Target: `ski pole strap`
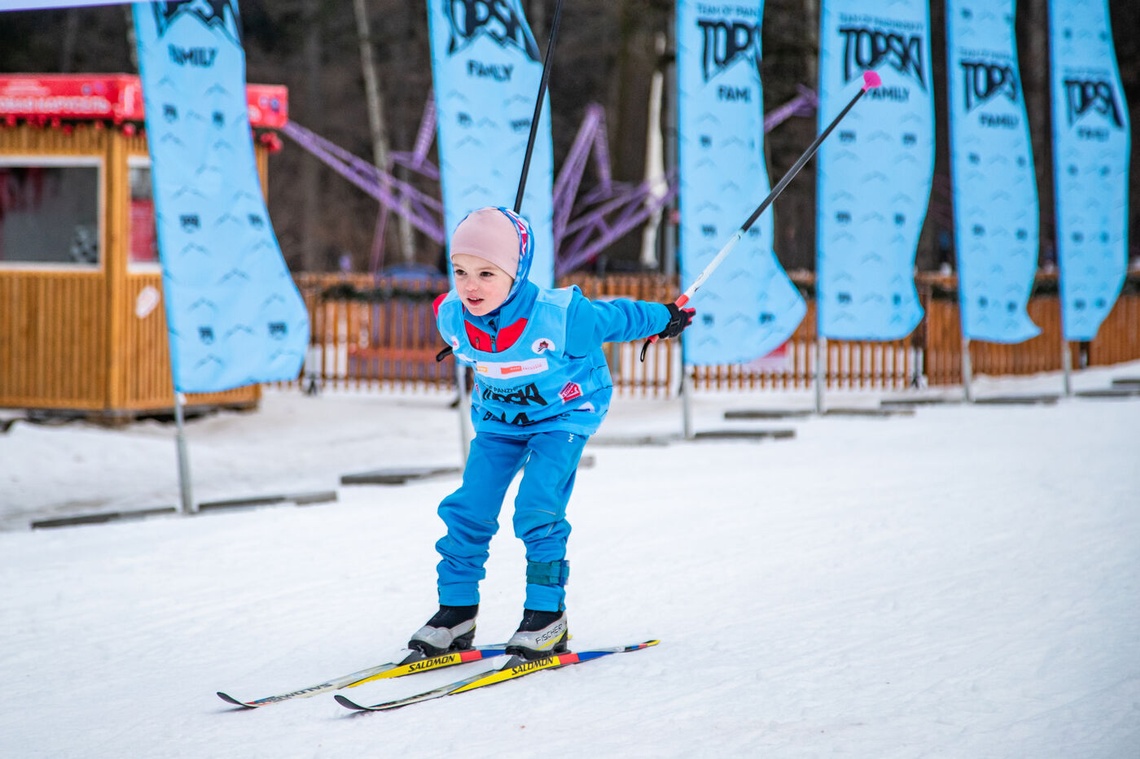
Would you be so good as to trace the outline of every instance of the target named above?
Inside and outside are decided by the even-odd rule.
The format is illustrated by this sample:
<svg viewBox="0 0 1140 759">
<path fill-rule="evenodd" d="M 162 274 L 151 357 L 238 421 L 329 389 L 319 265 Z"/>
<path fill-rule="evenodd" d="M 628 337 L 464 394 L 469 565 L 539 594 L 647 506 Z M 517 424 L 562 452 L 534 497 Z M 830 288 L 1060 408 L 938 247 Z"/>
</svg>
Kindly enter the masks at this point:
<svg viewBox="0 0 1140 759">
<path fill-rule="evenodd" d="M 645 342 L 640 353 L 640 361 L 644 363 L 648 349 L 651 344 L 656 343 L 658 339 L 658 335 L 651 335 Z M 683 293 L 673 304 L 679 309 L 684 307 L 690 299 L 690 293 Z"/>
<path fill-rule="evenodd" d="M 526 582 L 530 584 L 554 586 L 564 586 L 568 580 L 569 570 L 569 565 L 566 560 L 548 562 L 538 562 L 528 561 L 527 565 Z"/>
</svg>

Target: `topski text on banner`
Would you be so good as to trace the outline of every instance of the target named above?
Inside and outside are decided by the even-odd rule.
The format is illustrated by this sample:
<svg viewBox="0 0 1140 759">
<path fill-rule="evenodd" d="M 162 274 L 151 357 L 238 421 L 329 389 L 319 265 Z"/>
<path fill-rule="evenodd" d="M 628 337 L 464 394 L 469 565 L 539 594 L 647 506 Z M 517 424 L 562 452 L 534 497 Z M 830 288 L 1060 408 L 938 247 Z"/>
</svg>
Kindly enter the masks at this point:
<svg viewBox="0 0 1140 759">
<path fill-rule="evenodd" d="M 928 4 L 921 0 L 823 0 L 821 8 L 819 124 L 829 123 L 867 69 L 881 74 L 882 86 L 866 94 L 875 107 L 854 111 L 833 140 L 823 144 L 818 155 L 817 288 L 818 325 L 820 337 L 856 340 L 894 340 L 907 336 L 923 318 L 913 276 L 917 243 L 927 208 L 934 165 L 934 117 L 929 34 L 930 26 Z"/>
<path fill-rule="evenodd" d="M 180 392 L 216 392 L 256 383 L 295 379 L 300 372 L 309 338 L 308 313 L 285 264 L 271 226 L 256 167 L 245 94 L 245 62 L 240 35 L 240 18 L 236 0 L 208 3 L 192 2 L 136 3 L 133 8 L 156 212 L 156 220 L 175 389 Z"/>
<path fill-rule="evenodd" d="M 1056 240 L 1064 338 L 1070 341 L 1091 341 L 1116 302 L 1126 274 L 1128 251 L 1128 208 L 1130 145 L 1130 122 L 1117 64 L 1110 26 L 1107 0 L 1051 0 L 1049 4 L 1052 69 L 1052 91 L 1053 157 L 1056 213 Z"/>
<path fill-rule="evenodd" d="M 678 98 L 681 227 L 680 248 L 682 288 L 687 288 L 714 258 L 726 238 L 746 219 L 756 202 L 771 190 L 765 165 L 762 85 L 760 77 L 763 1 L 717 4 L 679 0 L 676 7 L 679 91 Z M 807 311 L 804 301 L 773 253 L 773 221 L 770 213 L 760 217 L 716 276 L 715 283 L 701 293 L 699 316 L 683 342 L 686 363 L 700 365 L 744 363 L 771 353 L 791 336 Z"/>
<path fill-rule="evenodd" d="M 516 196 L 542 73 L 541 56 L 518 0 L 428 0 L 428 12 L 434 88 L 438 119 L 438 138 L 445 226 L 449 234 L 470 211 L 487 206 L 510 206 Z M 520 214 L 530 221 L 535 237 L 535 256 L 529 278 L 541 287 L 551 287 L 554 279 L 553 220 L 553 154 L 548 97 L 544 100 Z"/>
<path fill-rule="evenodd" d="M 1028 316 L 1027 305 L 1033 288 L 1038 256 L 1038 203 L 1032 151 L 1016 50 L 1014 24 L 1015 0 L 948 0 L 946 8 L 951 147 L 956 252 L 963 337 L 999 343 L 1020 343 L 1041 333 Z"/>
</svg>

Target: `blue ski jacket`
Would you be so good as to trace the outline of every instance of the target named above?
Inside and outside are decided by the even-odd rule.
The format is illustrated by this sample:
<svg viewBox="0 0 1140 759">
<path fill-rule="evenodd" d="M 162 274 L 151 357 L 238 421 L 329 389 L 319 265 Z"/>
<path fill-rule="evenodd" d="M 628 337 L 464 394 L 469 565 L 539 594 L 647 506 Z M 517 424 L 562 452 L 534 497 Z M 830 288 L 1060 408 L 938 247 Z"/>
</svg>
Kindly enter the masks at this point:
<svg viewBox="0 0 1140 759">
<path fill-rule="evenodd" d="M 474 369 L 475 385 L 472 395 L 471 413 L 474 429 L 517 436 L 558 429 L 587 436 L 595 433 L 608 411 L 612 395 L 612 379 L 602 348 L 603 343 L 632 341 L 658 334 L 670 320 L 665 304 L 626 299 L 592 302 L 576 287 L 551 289 L 540 288 L 527 279 L 533 258 L 533 236 L 528 223 L 505 208 L 500 208 L 515 224 L 519 232 L 519 266 L 512 288 L 501 307 L 481 317 L 468 313 L 454 288 L 436 305 L 437 325 L 443 339 L 452 347 L 456 359 Z"/>
</svg>

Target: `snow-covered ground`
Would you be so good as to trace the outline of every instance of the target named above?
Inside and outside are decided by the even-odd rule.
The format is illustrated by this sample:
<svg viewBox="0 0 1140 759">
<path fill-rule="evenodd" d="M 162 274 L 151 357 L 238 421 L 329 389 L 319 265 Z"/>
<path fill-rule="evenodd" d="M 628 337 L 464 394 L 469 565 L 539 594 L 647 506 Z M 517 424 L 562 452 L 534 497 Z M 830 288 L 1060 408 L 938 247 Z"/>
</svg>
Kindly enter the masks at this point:
<svg viewBox="0 0 1140 759">
<path fill-rule="evenodd" d="M 1140 746 L 1140 399 L 1072 399 L 1036 406 L 933 405 L 893 418 L 816 416 L 767 422 L 724 422 L 725 409 L 810 407 L 810 393 L 697 396 L 695 430 L 795 428 L 793 440 L 672 442 L 668 445 L 602 445 L 680 431 L 680 403 L 619 398 L 579 477 L 573 503 L 568 608 L 577 648 L 661 639 L 661 646 L 389 713 L 352 715 L 327 694 L 250 711 L 233 710 L 214 695 L 220 689 L 248 699 L 301 687 L 388 660 L 435 608 L 433 544 L 441 529 L 434 506 L 457 482 L 448 477 L 400 486 L 339 487 L 339 475 L 381 468 L 458 465 L 458 425 L 447 395 L 268 393 L 257 413 L 212 415 L 187 425 L 194 492 L 197 501 L 336 489 L 336 503 L 260 508 L 32 531 L 28 521 L 50 516 L 175 505 L 178 499 L 173 430 L 151 422 L 111 431 L 78 424 L 50 427 L 18 422 L 0 437 L 0 757 L 808 757 L 1138 757 Z M 506 521 L 492 548 L 479 625 L 481 643 L 503 640 L 519 622 L 524 556 Z M 457 678 L 455 669 L 353 688 L 348 695 L 370 703 Z M 1061 390 L 1056 376 L 980 383 L 978 394 Z M 1113 376 L 1140 376 L 1135 365 L 1078 374 L 1078 387 L 1106 387 Z M 873 395 L 836 395 L 829 403 L 871 406 Z"/>
</svg>

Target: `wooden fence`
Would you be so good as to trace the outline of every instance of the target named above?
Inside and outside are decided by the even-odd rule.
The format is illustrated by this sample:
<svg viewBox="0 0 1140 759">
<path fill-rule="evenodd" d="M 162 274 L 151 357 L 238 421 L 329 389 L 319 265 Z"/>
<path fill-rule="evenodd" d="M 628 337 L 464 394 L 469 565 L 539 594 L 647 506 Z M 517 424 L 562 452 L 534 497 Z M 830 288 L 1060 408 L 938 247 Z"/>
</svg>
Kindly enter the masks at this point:
<svg viewBox="0 0 1140 759">
<path fill-rule="evenodd" d="M 430 300 L 447 286 L 442 279 L 429 283 L 406 283 L 360 275 L 301 275 L 296 278 L 309 307 L 313 326 L 313 344 L 302 381 L 340 387 L 454 387 L 454 366 L 450 358 L 438 364 L 434 357 L 443 345 L 435 329 Z M 903 340 L 887 342 L 827 341 L 826 382 L 828 390 L 859 389 L 898 390 L 920 385 L 947 386 L 961 384 L 962 346 L 955 278 L 921 274 L 916 281 L 926 317 L 917 329 Z M 808 389 L 815 383 L 816 364 L 815 303 L 809 298 L 807 315 L 778 355 L 743 365 L 691 367 L 693 387 L 698 391 L 786 389 Z M 1043 293 L 1030 299 L 1029 315 L 1043 332 L 1037 338 L 1015 345 L 972 342 L 970 349 L 974 375 L 1024 375 L 1061 369 L 1061 328 L 1055 276 L 1041 274 L 1036 285 Z M 652 346 L 644 363 L 638 359 L 641 343 L 609 344 L 605 348 L 618 393 L 659 397 L 675 395 L 680 382 L 680 351 L 675 341 L 663 341 Z M 1107 365 L 1140 359 L 1140 275 L 1133 273 L 1116 305 L 1091 344 L 1070 344 L 1074 367 Z M 599 277 L 575 273 L 560 284 L 577 284 L 590 299 L 622 296 L 663 302 L 674 299 L 679 291 L 675 282 L 655 273 Z M 792 277 L 809 294 L 814 284 L 811 274 Z"/>
<path fill-rule="evenodd" d="M 368 275 L 302 275 L 296 279 L 309 311 L 311 324 L 311 345 L 301 380 L 307 384 L 318 383 L 337 388 L 363 388 L 381 384 L 398 388 L 441 387 L 454 385 L 454 366 L 451 361 L 437 362 L 434 355 L 444 347 L 434 324 L 432 299 L 446 288 L 446 282 L 402 282 L 390 279 L 375 280 Z"/>
</svg>

